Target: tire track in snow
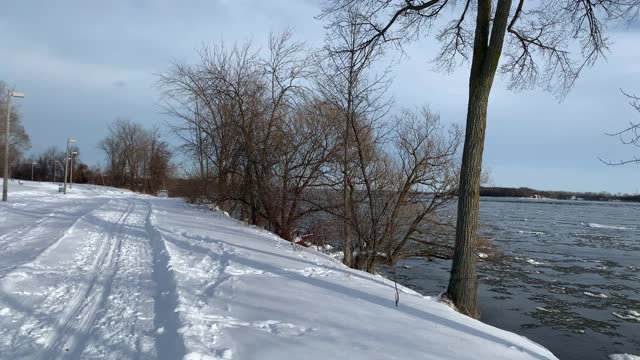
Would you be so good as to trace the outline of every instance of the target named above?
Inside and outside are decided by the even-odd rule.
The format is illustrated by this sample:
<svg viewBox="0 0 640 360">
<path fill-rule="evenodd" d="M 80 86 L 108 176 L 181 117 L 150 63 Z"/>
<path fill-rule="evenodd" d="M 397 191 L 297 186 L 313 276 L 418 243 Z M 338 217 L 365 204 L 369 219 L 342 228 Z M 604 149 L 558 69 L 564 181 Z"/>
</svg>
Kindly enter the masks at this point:
<svg viewBox="0 0 640 360">
<path fill-rule="evenodd" d="M 183 338 L 179 331 L 180 325 L 179 315 L 177 311 L 178 303 L 178 297 L 175 278 L 169 267 L 169 254 L 164 243 L 161 233 L 153 226 L 151 218 L 152 214 L 152 204 L 147 202 L 148 210 L 145 227 L 151 246 L 153 258 L 153 279 L 157 286 L 154 304 L 154 322 L 155 328 L 159 330 L 156 336 L 156 349 L 159 359 L 165 359 L 170 360 L 181 359 L 186 355 L 186 350 Z"/>
<path fill-rule="evenodd" d="M 242 329 L 241 332 L 264 332 L 274 336 L 289 337 L 302 336 L 316 329 L 278 320 L 261 320 L 257 321 L 234 316 L 231 306 L 235 297 L 236 283 L 242 284 L 241 277 L 258 275 L 271 276 L 278 276 L 274 273 L 268 273 L 261 269 L 242 262 L 241 257 L 232 246 L 225 245 L 224 241 L 189 233 L 173 227 L 159 225 L 158 230 L 162 235 L 171 257 L 171 265 L 176 276 L 181 310 L 181 319 L 184 324 L 182 333 L 189 352 L 187 357 L 191 356 L 195 359 L 205 358 L 229 360 L 233 358 L 236 350 L 230 329 Z"/>
<path fill-rule="evenodd" d="M 54 211 L 49 213 L 40 215 L 35 221 L 30 224 L 26 225 L 20 226 L 11 230 L 5 234 L 0 236 L 0 245 L 6 245 L 19 239 L 23 234 L 27 233 L 40 226 L 44 222 L 53 218 L 60 215 L 65 215 L 65 212 L 61 211 Z M 78 215 L 72 214 L 70 215 L 76 219 L 70 223 L 73 224 L 79 219 L 85 215 L 105 205 L 111 201 L 108 199 L 99 203 L 94 207 L 87 211 L 80 206 L 78 206 L 75 212 L 78 213 L 77 209 L 85 210 Z M 6 241 L 11 239 L 15 239 L 12 241 Z M 55 219 L 56 221 L 60 221 L 60 219 Z M 18 237 L 18 239 L 14 238 Z"/>
<path fill-rule="evenodd" d="M 180 318 L 183 325 L 181 332 L 187 351 L 185 359 L 197 359 L 228 360 L 233 358 L 233 350 L 227 334 L 224 333 L 225 323 L 217 320 L 226 318 L 223 316 L 231 310 L 230 302 L 221 296 L 221 285 L 228 285 L 224 291 L 226 296 L 233 297 L 233 283 L 231 273 L 227 271 L 230 265 L 228 249 L 220 242 L 216 241 L 199 244 L 203 240 L 187 238 L 181 231 L 171 228 L 167 229 L 159 224 L 156 229 L 161 235 L 170 258 L 171 269 L 177 281 L 177 293 L 179 300 Z"/>
<path fill-rule="evenodd" d="M 23 234 L 32 230 L 32 229 L 37 227 L 48 218 L 52 214 L 47 214 L 38 219 L 31 224 L 25 225 L 12 229 L 8 232 L 0 237 L 0 245 L 5 245 L 10 241 L 6 241 L 16 236 L 19 236 Z"/>
<path fill-rule="evenodd" d="M 155 288 L 152 278 L 153 265 L 152 261 L 151 246 L 145 232 L 146 210 L 144 203 L 136 199 L 134 212 L 128 219 L 126 223 L 126 230 L 120 246 L 120 251 L 117 259 L 115 275 L 109 282 L 106 300 L 99 308 L 98 316 L 87 338 L 87 342 L 82 346 L 84 350 L 78 354 L 77 359 L 122 359 L 153 360 L 158 356 L 155 350 L 154 307 L 153 293 Z M 74 354 L 71 358 L 77 358 Z"/>
<path fill-rule="evenodd" d="M 68 226 L 61 228 L 62 232 L 55 240 L 48 243 L 42 248 L 35 249 L 31 248 L 27 256 L 18 262 L 14 262 L 10 265 L 0 264 L 0 280 L 9 273 L 17 268 L 33 261 L 44 253 L 49 249 L 59 243 L 64 237 L 68 235 L 72 228 L 81 220 L 94 211 L 99 209 L 111 203 L 112 199 L 107 201 L 100 203 L 88 211 L 84 211 L 70 222 Z M 0 244 L 5 249 L 14 243 L 24 243 L 29 234 L 36 231 L 42 231 L 50 238 L 51 230 L 46 227 L 46 221 L 50 219 L 53 223 L 62 221 L 51 214 L 48 214 L 32 223 L 17 230 L 17 234 L 11 232 L 0 237 Z M 6 249 L 2 259 L 14 259 L 16 254 L 7 254 Z M 10 242 L 4 240 L 10 238 L 15 239 Z M 61 214 L 60 212 L 55 212 L 56 215 Z"/>
<path fill-rule="evenodd" d="M 127 210 L 120 215 L 113 224 L 113 229 L 109 234 L 99 254 L 96 258 L 92 272 L 93 275 L 89 282 L 85 283 L 74 295 L 65 310 L 65 315 L 58 321 L 58 325 L 54 334 L 46 340 L 45 350 L 41 359 L 64 358 L 77 358 L 84 348 L 89 336 L 88 332 L 95 321 L 98 310 L 106 302 L 114 276 L 117 270 L 117 260 L 122 239 L 122 230 L 127 219 L 133 212 L 134 205 L 127 199 Z"/>
</svg>

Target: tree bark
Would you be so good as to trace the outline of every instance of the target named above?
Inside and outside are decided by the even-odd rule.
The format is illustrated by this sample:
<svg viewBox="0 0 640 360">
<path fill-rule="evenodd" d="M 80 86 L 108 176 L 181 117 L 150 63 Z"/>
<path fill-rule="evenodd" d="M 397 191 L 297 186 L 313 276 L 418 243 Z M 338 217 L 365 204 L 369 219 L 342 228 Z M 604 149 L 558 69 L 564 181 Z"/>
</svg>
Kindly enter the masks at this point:
<svg viewBox="0 0 640 360">
<path fill-rule="evenodd" d="M 343 164 L 344 168 L 343 181 L 343 204 L 344 208 L 343 231 L 343 264 L 352 268 L 354 261 L 352 251 L 352 244 L 350 228 L 350 197 L 349 166 L 349 147 L 350 129 L 354 120 L 353 97 L 353 86 L 356 79 L 354 72 L 354 60 L 355 54 L 351 50 L 349 61 L 350 66 L 349 70 L 347 94 L 347 103 L 343 151 Z"/>
<path fill-rule="evenodd" d="M 489 90 L 481 89 L 470 89 L 467 119 L 467 125 L 460 178 L 456 235 L 454 254 L 448 290 L 448 295 L 460 312 L 475 318 L 479 315 L 477 310 L 476 299 L 477 282 L 476 267 L 475 244 L 478 220 L 480 179 L 485 133 Z"/>
<path fill-rule="evenodd" d="M 352 248 L 349 219 L 350 219 L 349 187 L 348 168 L 348 150 L 349 130 L 350 124 L 348 119 L 345 123 L 345 129 L 343 150 L 344 152 L 343 164 L 344 168 L 343 181 L 343 207 L 344 211 L 343 228 L 343 264 L 349 267 L 353 267 Z"/>
</svg>

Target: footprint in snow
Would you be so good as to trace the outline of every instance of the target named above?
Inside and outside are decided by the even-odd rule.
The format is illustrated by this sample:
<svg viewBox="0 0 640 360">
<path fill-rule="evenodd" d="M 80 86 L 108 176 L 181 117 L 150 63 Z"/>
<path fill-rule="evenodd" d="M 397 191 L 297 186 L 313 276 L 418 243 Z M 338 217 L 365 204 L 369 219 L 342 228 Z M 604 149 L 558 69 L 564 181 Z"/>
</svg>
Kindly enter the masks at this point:
<svg viewBox="0 0 640 360">
<path fill-rule="evenodd" d="M 231 349 L 222 349 L 217 351 L 216 349 L 212 359 L 211 354 L 203 354 L 195 352 L 188 353 L 184 356 L 183 360 L 232 360 L 232 353 Z"/>
<path fill-rule="evenodd" d="M 226 328 L 247 327 L 277 335 L 287 337 L 300 336 L 315 330 L 312 328 L 306 328 L 289 323 L 276 320 L 246 322 L 229 316 L 218 316 L 212 315 L 210 316 L 206 316 L 205 319 L 216 322 L 216 327 L 221 328 Z"/>
<path fill-rule="evenodd" d="M 298 273 L 306 277 L 317 276 L 328 276 L 332 274 L 333 272 L 332 270 L 320 267 L 308 267 L 304 269 L 283 269 L 286 271 Z"/>
<path fill-rule="evenodd" d="M 252 326 L 259 329 L 264 330 L 270 333 L 278 335 L 287 337 L 292 336 L 300 336 L 312 330 L 312 329 L 300 327 L 293 324 L 279 321 L 275 320 L 268 320 L 263 322 L 256 322 L 252 324 Z"/>
<path fill-rule="evenodd" d="M 224 271 L 227 274 L 236 276 L 249 275 L 259 275 L 264 273 L 264 271 L 256 269 L 250 268 L 240 268 L 232 266 L 227 266 Z"/>
</svg>

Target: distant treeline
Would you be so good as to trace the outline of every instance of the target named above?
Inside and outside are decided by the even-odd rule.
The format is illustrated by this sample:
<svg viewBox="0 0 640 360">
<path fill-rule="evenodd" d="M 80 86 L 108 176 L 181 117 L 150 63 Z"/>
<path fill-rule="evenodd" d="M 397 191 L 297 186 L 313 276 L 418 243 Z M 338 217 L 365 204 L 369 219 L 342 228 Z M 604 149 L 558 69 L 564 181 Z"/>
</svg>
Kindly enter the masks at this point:
<svg viewBox="0 0 640 360">
<path fill-rule="evenodd" d="M 640 194 L 631 195 L 629 194 L 613 194 L 606 192 L 578 192 L 556 191 L 544 191 L 523 187 L 517 188 L 495 187 L 481 187 L 480 194 L 482 196 L 495 197 L 523 197 L 527 198 L 540 197 L 563 200 L 569 200 L 576 199 L 596 201 L 612 201 L 616 200 L 621 201 L 629 201 L 640 202 Z"/>
</svg>

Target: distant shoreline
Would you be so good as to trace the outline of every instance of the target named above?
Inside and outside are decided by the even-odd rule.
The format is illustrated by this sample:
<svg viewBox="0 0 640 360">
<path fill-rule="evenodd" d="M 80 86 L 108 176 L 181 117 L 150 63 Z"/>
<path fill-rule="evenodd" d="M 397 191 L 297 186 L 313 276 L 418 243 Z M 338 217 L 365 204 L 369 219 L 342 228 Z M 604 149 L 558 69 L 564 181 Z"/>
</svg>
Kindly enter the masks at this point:
<svg viewBox="0 0 640 360">
<path fill-rule="evenodd" d="M 510 197 L 564 200 L 608 201 L 635 202 L 640 202 L 640 194 L 613 194 L 606 192 L 580 192 L 558 191 L 550 191 L 538 190 L 525 187 L 514 188 L 504 187 L 481 187 L 480 192 L 480 196 L 487 197 Z"/>
</svg>

